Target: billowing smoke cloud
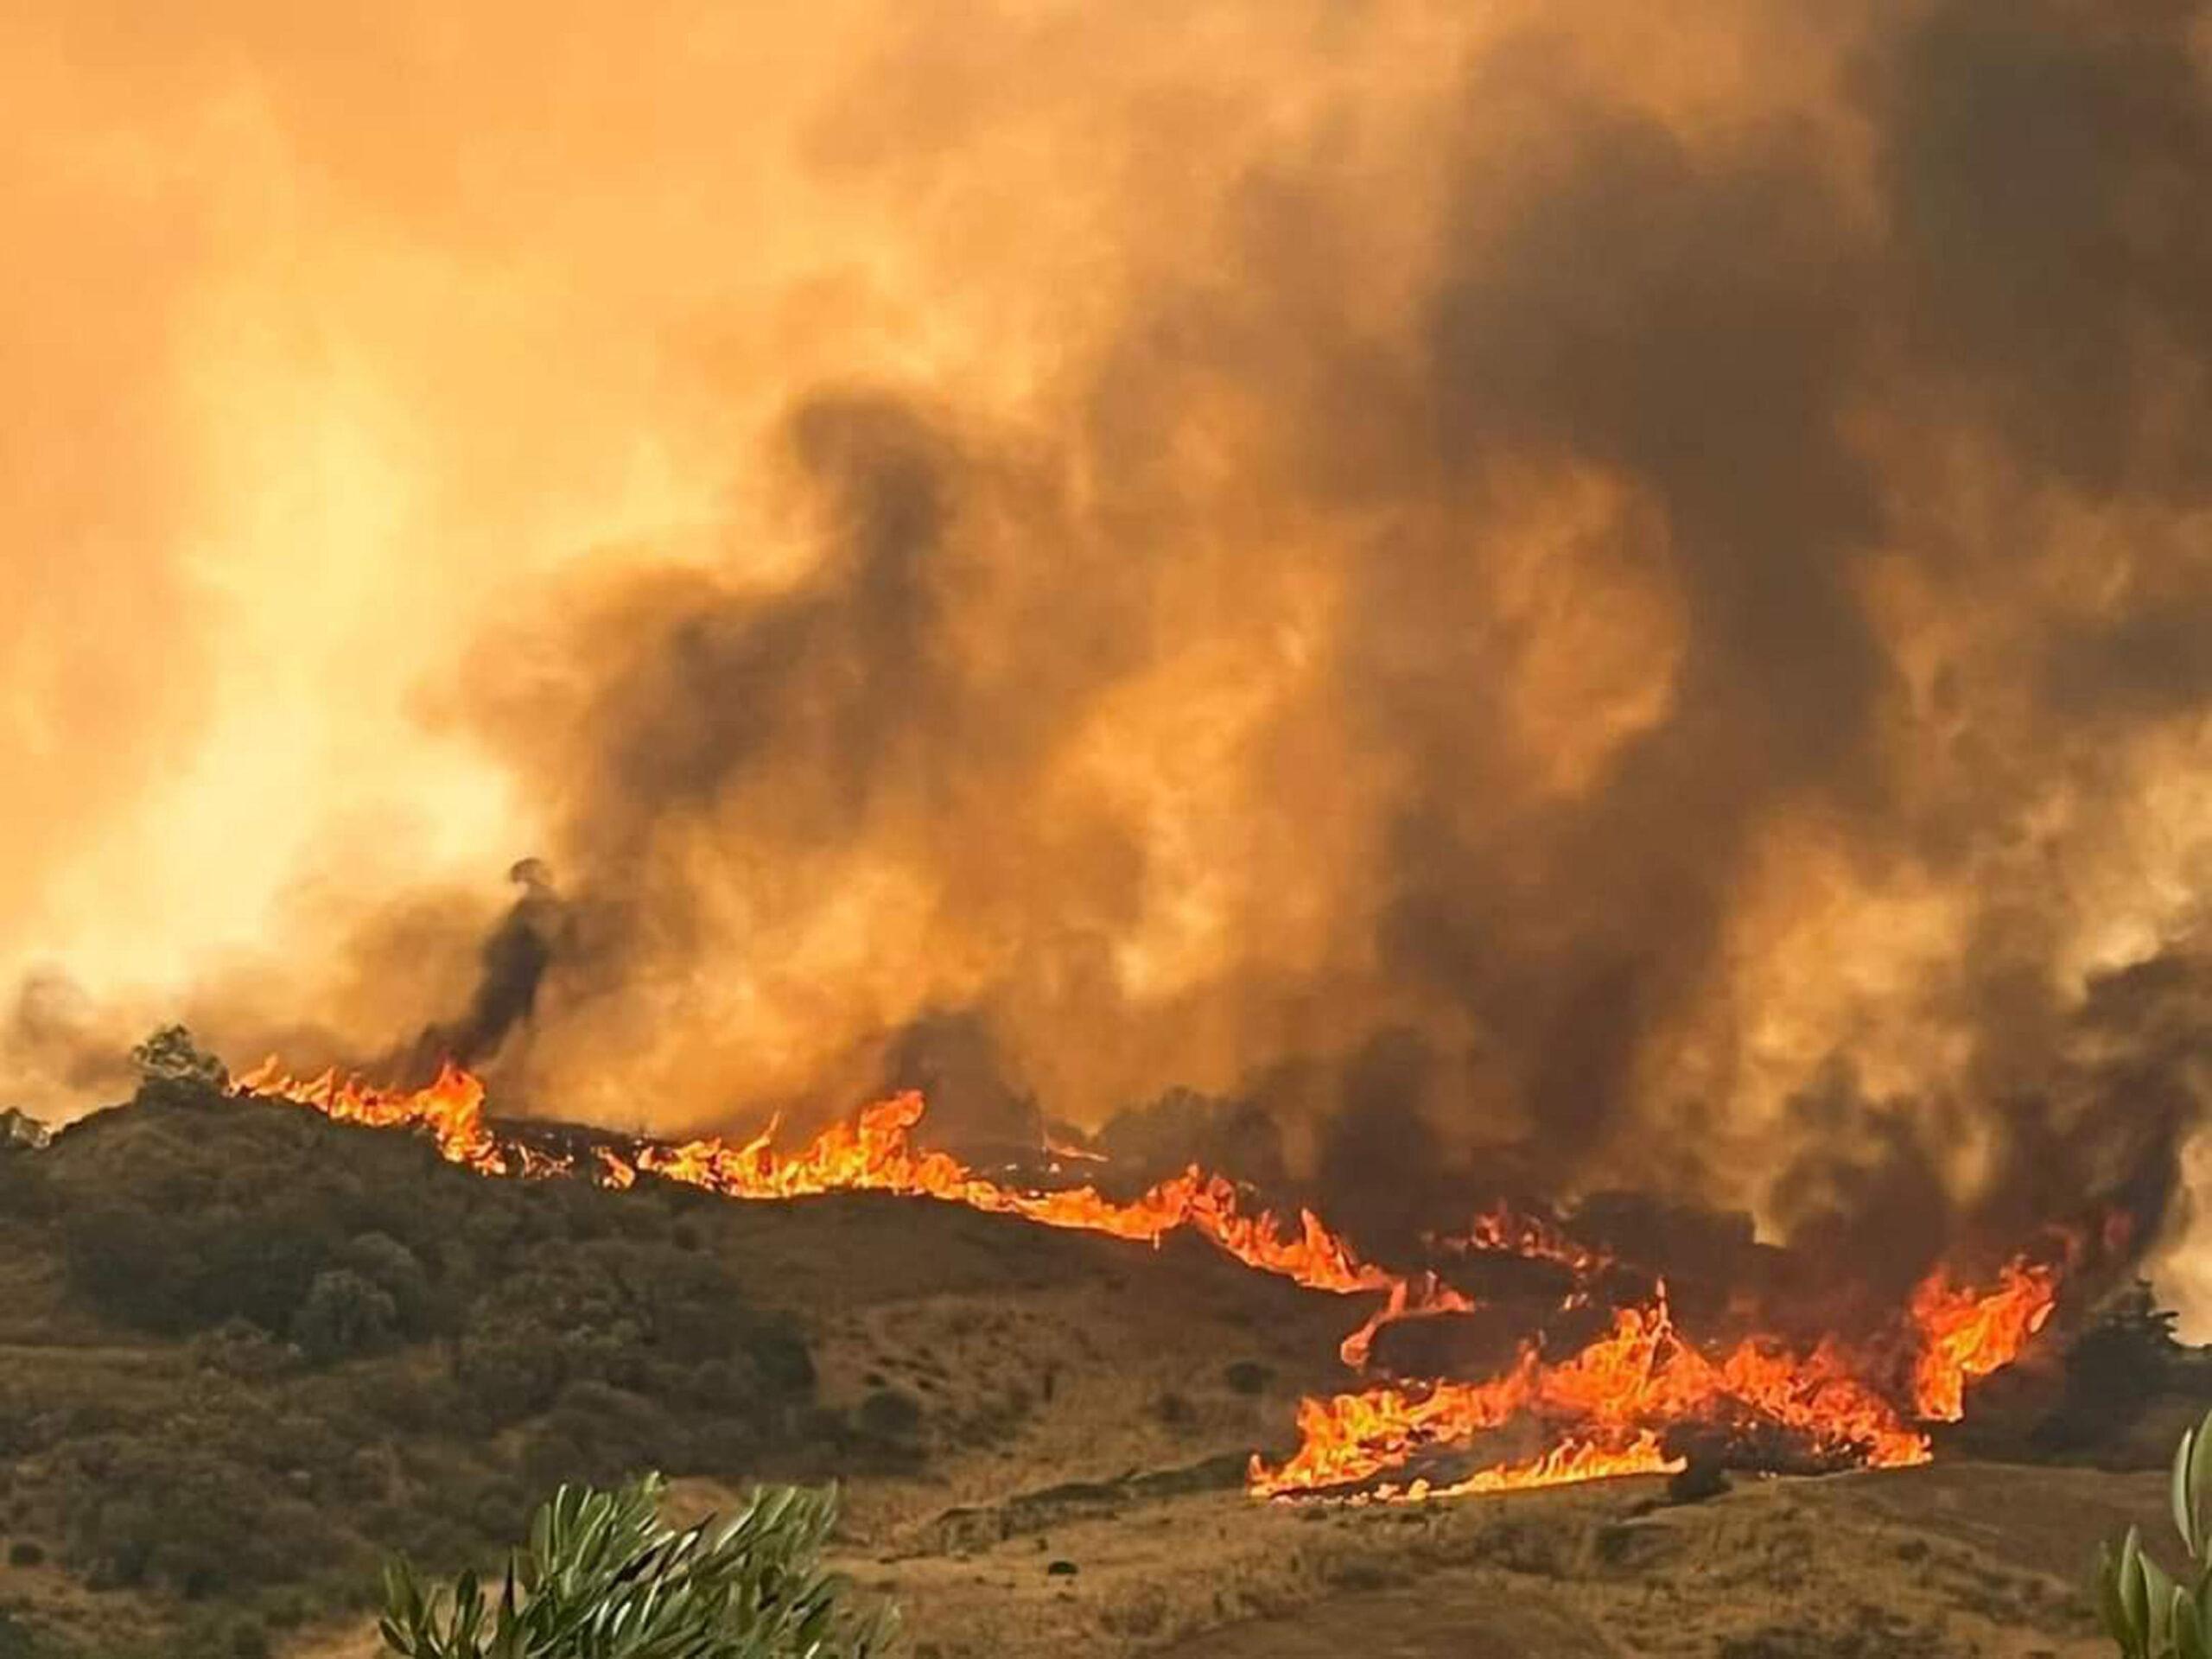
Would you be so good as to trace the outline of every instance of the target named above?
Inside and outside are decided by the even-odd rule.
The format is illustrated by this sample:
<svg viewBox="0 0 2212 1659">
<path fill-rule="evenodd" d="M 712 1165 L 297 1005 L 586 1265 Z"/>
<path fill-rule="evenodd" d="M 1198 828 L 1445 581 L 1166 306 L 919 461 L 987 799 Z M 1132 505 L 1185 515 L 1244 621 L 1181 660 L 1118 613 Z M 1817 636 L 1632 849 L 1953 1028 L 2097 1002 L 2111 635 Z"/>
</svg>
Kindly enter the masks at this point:
<svg viewBox="0 0 2212 1659">
<path fill-rule="evenodd" d="M 21 561 L 105 537 L 115 581 L 178 626 L 90 715 L 25 670 L 7 688 L 88 758 L 0 921 L 93 985 L 117 980 L 140 938 L 229 952 L 176 969 L 213 1037 L 311 1023 L 329 1052 L 380 1057 L 427 1027 L 537 1109 L 675 1128 L 929 1081 L 959 1131 L 987 1142 L 1072 1118 L 1154 1155 L 1161 1123 L 1274 1143 L 1370 1239 L 1405 1238 L 1475 1192 L 1650 1190 L 1752 1209 L 1770 1229 L 1908 1272 L 1941 1249 L 2120 1204 L 2150 1241 L 2183 1236 L 2211 987 L 2196 930 L 2212 840 L 2212 22 L 2201 3 L 1897 0 L 1827 9 L 1731 0 L 1692 8 L 1201 3 L 1174 11 L 854 2 L 768 23 L 668 1 L 561 29 L 495 7 L 323 29 L 245 8 L 190 43 L 62 16 L 29 38 L 73 90 L 10 168 L 50 181 L 71 156 L 110 197 L 101 224 L 214 226 L 112 335 L 113 289 L 67 280 L 125 253 L 45 237 L 47 286 L 105 354 L 45 370 L 101 413 L 137 527 L 10 504 Z M 497 924 L 422 895 L 527 850 L 560 873 Z M 174 917 L 183 855 L 238 835 L 241 791 L 269 852 Z M 57 593 L 97 595 L 107 567 L 75 560 Z"/>
</svg>

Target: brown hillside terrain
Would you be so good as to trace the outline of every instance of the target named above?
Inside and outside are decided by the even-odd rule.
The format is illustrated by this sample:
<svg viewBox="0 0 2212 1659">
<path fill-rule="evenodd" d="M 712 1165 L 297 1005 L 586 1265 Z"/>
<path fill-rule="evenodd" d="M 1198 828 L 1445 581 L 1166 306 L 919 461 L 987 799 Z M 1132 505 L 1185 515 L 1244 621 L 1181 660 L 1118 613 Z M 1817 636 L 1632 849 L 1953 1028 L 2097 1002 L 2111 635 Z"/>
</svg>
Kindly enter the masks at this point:
<svg viewBox="0 0 2212 1659">
<path fill-rule="evenodd" d="M 1233 1493 L 1154 1498 L 1126 1492 L 995 1504 L 944 1526 L 850 1540 L 845 1563 L 855 1576 L 901 1599 L 915 1654 L 940 1659 L 1161 1654 L 1187 1659 L 1331 1659 L 1354 1653 L 1399 1659 L 1721 1656 L 1723 1659 L 2088 1659 L 2110 1653 L 2087 1615 L 2082 1569 L 2098 1539 L 2132 1522 L 2152 1527 L 2161 1511 L 2160 1476 L 1961 1463 L 1914 1471 L 1756 1483 L 1703 1505 L 1649 1510 L 1655 1484 L 1634 1481 L 1416 1508 L 1328 1510 L 1251 1505 Z M 302 1648 L 312 1659 L 371 1659 L 375 1642 L 362 1630 Z"/>
<path fill-rule="evenodd" d="M 10 1436 L 4 1530 L 36 1543 L 35 1564 L 0 1567 L 0 1611 L 46 1643 L 39 1655 L 196 1653 L 170 1634 L 248 1620 L 273 1651 L 321 1658 L 373 1651 L 359 1603 L 378 1553 L 397 1547 L 440 1563 L 491 1558 L 520 1510 L 560 1479 L 652 1463 L 677 1477 L 677 1499 L 694 1510 L 725 1503 L 751 1478 L 841 1478 L 848 1489 L 841 1562 L 858 1580 L 902 1602 L 915 1655 L 2094 1655 L 2081 1586 L 2089 1552 L 2131 1521 L 2157 1535 L 2162 1478 L 2085 1469 L 1943 1461 L 1932 1468 L 1813 1480 L 1751 1480 L 1699 1505 L 1665 1506 L 1658 1482 L 1620 1482 L 1499 1498 L 1365 1509 L 1255 1503 L 1241 1490 L 1244 1459 L 1256 1447 L 1280 1452 L 1300 1393 L 1341 1385 L 1334 1345 L 1362 1311 L 1345 1299 L 1300 1290 L 1183 1240 L 1159 1249 L 1043 1229 L 952 1206 L 868 1195 L 731 1204 L 645 1184 L 629 1192 L 480 1180 L 404 1138 L 337 1127 L 278 1107 L 155 1101 L 95 1120 L 45 1152 L 16 1155 L 1 1183 L 0 1429 Z M 171 1320 L 88 1277 L 105 1260 L 83 1217 L 99 1206 L 137 1206 L 139 1229 L 192 1222 L 164 1261 L 219 1251 L 237 1234 L 259 1241 L 218 1287 L 226 1296 L 289 1250 L 362 1251 L 354 1228 L 404 1242 L 440 1293 L 417 1328 L 303 1358 L 311 1324 L 253 1337 L 200 1280 L 178 1281 L 192 1309 Z M 298 1548 L 256 1561 L 253 1576 L 148 1559 L 116 1542 L 115 1509 L 182 1483 L 163 1515 L 194 1530 L 236 1507 L 257 1537 L 290 1522 Z M 496 1352 L 503 1366 L 555 1356 L 560 1369 L 543 1390 L 519 1389 L 478 1351 L 486 1327 L 518 1315 L 543 1319 Z M 804 1377 L 785 1384 L 762 1357 L 803 1342 Z M 693 1369 L 637 1371 L 639 1351 Z M 754 1427 L 734 1441 L 713 1432 L 734 1415 Z"/>
</svg>

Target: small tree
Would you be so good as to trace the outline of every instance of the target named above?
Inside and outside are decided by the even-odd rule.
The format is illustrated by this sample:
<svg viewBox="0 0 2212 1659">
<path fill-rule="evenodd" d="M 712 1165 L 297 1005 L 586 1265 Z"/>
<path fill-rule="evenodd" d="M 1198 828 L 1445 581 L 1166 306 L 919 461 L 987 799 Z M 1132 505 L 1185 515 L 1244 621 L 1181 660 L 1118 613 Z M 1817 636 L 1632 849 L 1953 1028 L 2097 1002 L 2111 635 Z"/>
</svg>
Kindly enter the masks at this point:
<svg viewBox="0 0 2212 1659">
<path fill-rule="evenodd" d="M 835 1491 L 779 1487 L 758 1489 L 734 1516 L 675 1531 L 658 1518 L 664 1483 L 651 1474 L 613 1491 L 564 1487 L 533 1516 L 528 1545 L 510 1555 L 496 1603 L 473 1572 L 427 1595 L 404 1558 L 387 1569 L 382 1636 L 388 1648 L 405 1659 L 865 1659 L 885 1650 L 895 1624 L 889 1609 L 863 1617 L 842 1601 L 839 1584 L 820 1567 L 819 1553 L 836 1519 Z"/>
<path fill-rule="evenodd" d="M 397 1318 L 395 1299 L 372 1281 L 348 1268 L 320 1272 L 292 1321 L 292 1336 L 310 1360 L 324 1365 L 353 1355 L 372 1351 L 390 1341 Z"/>
<path fill-rule="evenodd" d="M 228 1088 L 228 1073 L 219 1058 L 199 1048 L 188 1027 L 175 1024 L 158 1029 L 133 1048 L 130 1057 L 146 1084 L 189 1086 L 219 1091 Z"/>
<path fill-rule="evenodd" d="M 2169 1574 L 2143 1550 L 2139 1529 L 2132 1527 L 2117 1547 L 2108 1542 L 2101 1552 L 2098 1573 L 2099 1604 L 2105 1625 L 2126 1659 L 2212 1659 L 2212 1412 L 2202 1423 L 2184 1434 L 2173 1462 L 2171 1491 L 2172 1516 L 2188 1555 L 2188 1567 L 2179 1579 Z"/>
<path fill-rule="evenodd" d="M 2168 1387 L 2183 1349 L 2174 1333 L 2178 1314 L 2159 1306 L 2151 1284 L 2140 1279 L 2107 1300 L 2067 1351 L 2063 1362 L 2063 1391 L 2052 1410 L 2033 1430 L 2033 1442 L 2043 1450 L 2059 1452 L 2112 1446 Z"/>
<path fill-rule="evenodd" d="M 43 1123 L 19 1109 L 0 1109 L 0 1153 L 18 1150 L 35 1150 L 42 1148 L 51 1141 L 51 1132 Z"/>
</svg>

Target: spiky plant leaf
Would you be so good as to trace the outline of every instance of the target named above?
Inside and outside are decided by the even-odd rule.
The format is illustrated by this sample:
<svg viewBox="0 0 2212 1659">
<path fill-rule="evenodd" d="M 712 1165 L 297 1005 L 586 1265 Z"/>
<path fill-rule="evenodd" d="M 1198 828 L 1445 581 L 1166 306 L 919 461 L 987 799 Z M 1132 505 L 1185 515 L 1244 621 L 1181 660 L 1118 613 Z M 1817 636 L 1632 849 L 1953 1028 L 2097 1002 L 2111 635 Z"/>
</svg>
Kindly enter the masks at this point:
<svg viewBox="0 0 2212 1659">
<path fill-rule="evenodd" d="M 2188 1536 L 2189 1553 L 2202 1563 L 2212 1558 L 2212 1538 L 2207 1535 L 2212 1532 L 2212 1410 L 2183 1442 L 2188 1455 L 2186 1484 L 2193 1528 Z M 2177 1466 L 2183 1461 L 2177 1455 Z"/>
<path fill-rule="evenodd" d="M 2124 1616 L 2124 1627 L 2137 1644 L 2147 1647 L 2149 1633 L 2146 1591 L 2140 1571 L 2140 1529 L 2131 1526 L 2122 1541 L 2117 1570 L 2118 1588 Z"/>
<path fill-rule="evenodd" d="M 2171 1503 L 2173 1520 L 2186 1548 L 2193 1557 L 2198 1553 L 2199 1539 L 2196 1510 L 2193 1454 L 2201 1434 L 2198 1427 L 2190 1427 L 2183 1434 L 2173 1460 L 2171 1484 Z"/>
<path fill-rule="evenodd" d="M 2165 1654 L 2172 1651 L 2176 1597 L 2179 1592 L 2173 1580 L 2148 1554 L 2138 1554 L 2137 1567 L 2142 1586 L 2147 1627 L 2147 1644 L 2153 1654 Z"/>
<path fill-rule="evenodd" d="M 2127 1653 L 2133 1651 L 2133 1633 L 2120 1589 L 2119 1555 L 2109 1541 L 2100 1545 L 2094 1578 L 2094 1586 L 2099 1613 L 2106 1632 Z"/>
<path fill-rule="evenodd" d="M 2173 1461 L 2168 1491 L 2171 1517 L 2187 1553 L 2188 1567 L 2178 1578 L 2169 1574 L 2144 1548 L 2139 1530 L 2131 1529 L 2116 1549 L 2108 1542 L 2099 1553 L 2095 1590 L 2098 1610 L 2104 1626 L 2126 1659 L 2212 1659 L 2212 1411 L 2183 1435 Z"/>
<path fill-rule="evenodd" d="M 784 1488 L 757 1491 L 734 1516 L 677 1530 L 658 1518 L 664 1484 L 650 1475 L 613 1492 L 564 1487 L 533 1516 L 525 1546 L 510 1559 L 496 1602 L 474 1574 L 462 1574 L 448 1594 L 424 1599 L 404 1561 L 388 1575 L 383 1632 L 387 1646 L 409 1659 L 862 1659 L 880 1651 L 893 1626 L 888 1611 L 861 1618 L 841 1600 L 836 1584 L 819 1566 L 819 1553 L 836 1522 L 835 1494 Z"/>
<path fill-rule="evenodd" d="M 2172 1593 L 2169 1625 L 2173 1649 L 2178 1659 L 2201 1659 L 2205 1650 L 2205 1630 L 2199 1618 L 2196 1602 L 2187 1590 L 2177 1587 Z"/>
</svg>

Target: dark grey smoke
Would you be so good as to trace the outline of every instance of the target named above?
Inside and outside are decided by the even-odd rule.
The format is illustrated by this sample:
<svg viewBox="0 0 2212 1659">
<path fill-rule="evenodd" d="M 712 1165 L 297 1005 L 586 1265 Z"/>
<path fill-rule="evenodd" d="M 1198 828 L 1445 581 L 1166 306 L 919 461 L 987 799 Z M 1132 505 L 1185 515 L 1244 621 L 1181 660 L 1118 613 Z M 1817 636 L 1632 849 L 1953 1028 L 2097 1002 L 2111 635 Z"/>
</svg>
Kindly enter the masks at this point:
<svg viewBox="0 0 2212 1659">
<path fill-rule="evenodd" d="M 465 1010 L 454 1022 L 431 1027 L 418 1039 L 405 1071 L 416 1083 L 426 1081 L 443 1061 L 476 1068 L 497 1056 L 512 1032 L 529 1022 L 536 1008 L 541 986 L 568 933 L 566 908 L 556 890 L 550 868 L 542 861 L 531 857 L 517 862 L 509 874 L 520 893 L 481 945 L 479 978 Z"/>
<path fill-rule="evenodd" d="M 702 880 L 741 887 L 762 925 L 840 897 L 835 854 L 891 846 L 922 876 L 948 951 L 989 963 L 960 1014 L 917 1022 L 892 1049 L 889 1080 L 938 1084 L 1011 1133 L 1035 1121 L 1014 1055 L 1116 1043 L 1114 948 L 1155 873 L 1122 819 L 1056 804 L 1067 749 L 1121 691 L 1224 624 L 1299 546 L 1323 545 L 1341 598 L 1318 685 L 1273 713 L 1255 820 L 1379 811 L 1372 868 L 1308 873 L 1351 897 L 1338 957 L 1292 984 L 1260 963 L 1210 992 L 1243 1039 L 1251 1099 L 1295 1070 L 1320 1092 L 1320 1186 L 1363 1237 L 1401 1243 L 1491 1183 L 1756 1189 L 1808 1243 L 1904 1278 L 1965 1232 L 1995 1236 L 2119 1204 L 2147 1244 L 2173 1205 L 2180 1141 L 2200 1119 L 2207 982 L 2200 957 L 2175 953 L 2064 995 L 2065 903 L 2006 863 L 2046 791 L 2106 789 L 2115 743 L 2212 705 L 2212 557 L 2171 531 L 2119 528 L 2101 603 L 2022 625 L 2001 677 L 1965 653 L 1916 678 L 1876 613 L 1875 577 L 1901 568 L 1960 611 L 2012 604 L 2055 488 L 2087 512 L 2212 505 L 2212 103 L 2193 39 L 2202 5 L 1944 0 L 1866 10 L 1847 86 L 1863 156 L 1815 113 L 1758 112 L 1688 139 L 1542 31 L 1476 53 L 1386 197 L 1345 188 L 1326 144 L 1255 155 L 1185 247 L 1131 209 L 1128 235 L 1150 258 L 1102 347 L 1072 357 L 1031 429 L 998 429 L 962 410 L 957 391 L 826 386 L 796 401 L 779 438 L 793 512 L 826 550 L 798 583 L 766 595 L 696 571 L 644 579 L 595 601 L 542 648 L 589 671 L 524 687 L 537 718 L 506 732 L 522 766 L 565 809 L 556 852 L 612 929 L 566 988 L 582 1007 L 704 943 Z M 1719 1109 L 1655 1072 L 1662 1037 L 1690 1021 L 1720 1047 L 1758 1013 L 1728 1005 L 1729 948 L 1764 836 L 1785 820 L 1827 827 L 1864 867 L 1957 881 L 1980 914 L 1938 999 L 1974 1039 L 1964 1084 L 1872 1099 L 1847 1051 L 1805 1077 L 1769 1146 L 1705 1138 Z M 1534 787 L 1497 699 L 1534 628 L 1509 607 L 1511 524 L 1530 480 L 1601 476 L 1628 505 L 1600 525 L 1592 565 L 1669 595 L 1672 694 L 1574 789 Z M 455 1046 L 488 1054 L 566 969 L 528 897 L 495 942 Z M 1376 320 L 1368 259 L 1417 213 L 1433 250 L 1408 304 Z M 1338 721 L 1374 761 L 1378 801 L 1297 761 Z M 1309 1049 L 1300 1011 L 1349 1000 L 1372 972 L 1387 993 L 1362 1030 Z M 1949 444 L 1986 483 L 1979 525 L 1929 508 Z M 1939 777 L 1899 759 L 1935 728 L 1950 734 Z M 1951 1154 L 1980 1136 L 1996 1173 L 1962 1180 Z"/>
<path fill-rule="evenodd" d="M 1175 1177 L 1193 1164 L 1208 1170 L 1230 1172 L 1265 1193 L 1287 1192 L 1290 1179 L 1280 1123 L 1260 1100 L 1250 1097 L 1224 1099 L 1177 1088 L 1153 1100 L 1117 1112 L 1101 1129 L 1097 1142 L 1118 1174 L 1147 1184 Z"/>
<path fill-rule="evenodd" d="M 1013 1150 L 1033 1151 L 1040 1145 L 1043 1126 L 1037 1101 L 1010 1081 L 988 1023 L 971 1013 L 935 1012 L 914 1020 L 896 1034 L 888 1047 L 881 1081 L 884 1092 L 916 1089 L 925 1095 L 934 1119 L 932 1138 L 956 1150 L 972 1149 L 985 1155 Z"/>
<path fill-rule="evenodd" d="M 1885 175 L 1909 347 L 1930 374 L 1930 391 L 1968 404 L 2035 474 L 2062 477 L 2108 497 L 2149 490 L 2201 501 L 2212 462 L 2212 432 L 2202 421 L 2206 355 L 2212 351 L 2212 225 L 2197 207 L 2212 167 L 2212 111 L 2202 51 L 2206 9 L 2196 0 L 2148 0 L 2118 7 L 2055 0 L 1948 0 L 1929 9 L 1870 70 L 1868 106 L 1885 133 Z"/>
</svg>

